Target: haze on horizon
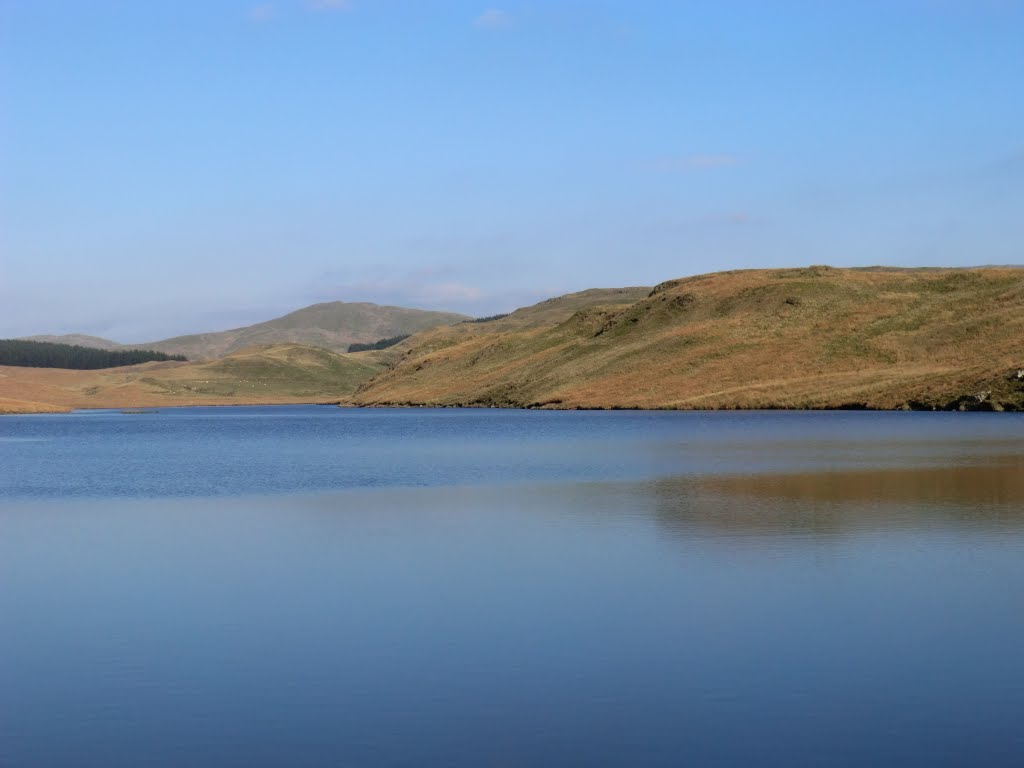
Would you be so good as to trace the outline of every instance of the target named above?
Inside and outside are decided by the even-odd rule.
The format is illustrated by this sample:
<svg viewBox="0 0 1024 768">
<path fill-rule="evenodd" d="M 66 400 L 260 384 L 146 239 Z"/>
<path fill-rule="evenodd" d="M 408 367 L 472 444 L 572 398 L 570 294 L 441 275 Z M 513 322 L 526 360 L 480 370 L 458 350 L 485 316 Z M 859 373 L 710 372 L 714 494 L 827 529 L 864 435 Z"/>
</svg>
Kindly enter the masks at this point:
<svg viewBox="0 0 1024 768">
<path fill-rule="evenodd" d="M 296 0 L 151 3 L 0 1 L 0 337 L 80 331 L 130 342 L 245 325 L 322 300 L 364 301 L 486 315 L 586 287 L 640 285 L 704 271 L 797 264 L 951 266 L 1024 263 L 1024 3 L 1013 0 L 904 0 L 900 2 L 659 2 Z"/>
</svg>

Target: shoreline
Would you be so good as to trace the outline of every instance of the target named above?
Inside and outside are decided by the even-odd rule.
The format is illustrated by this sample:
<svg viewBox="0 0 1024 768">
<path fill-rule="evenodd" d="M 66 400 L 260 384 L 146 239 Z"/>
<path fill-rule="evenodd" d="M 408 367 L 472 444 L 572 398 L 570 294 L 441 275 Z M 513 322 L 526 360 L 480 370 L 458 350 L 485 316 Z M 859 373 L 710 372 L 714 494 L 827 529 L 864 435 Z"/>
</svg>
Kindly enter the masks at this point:
<svg viewBox="0 0 1024 768">
<path fill-rule="evenodd" d="M 134 403 L 122 405 L 89 405 L 79 406 L 36 403 L 24 403 L 29 407 L 22 410 L 8 410 L 5 402 L 0 399 L 0 416 L 29 415 L 59 415 L 82 411 L 127 411 L 126 415 L 143 415 L 130 413 L 134 411 L 156 411 L 173 408 L 212 407 L 257 407 L 280 406 L 311 405 L 338 407 L 342 405 L 340 400 L 324 401 L 292 401 L 286 402 L 274 401 L 215 403 L 217 402 L 204 402 L 145 404 Z"/>
<path fill-rule="evenodd" d="M 77 406 L 0 400 L 0 416 L 37 415 L 60 415 L 83 411 L 121 411 L 128 415 L 145 415 L 134 411 L 157 411 L 166 409 L 296 406 L 319 406 L 358 409 L 485 409 L 547 411 L 635 411 L 658 412 L 862 412 L 1003 413 L 1015 413 L 1021 411 L 981 402 L 978 407 L 965 407 L 963 403 L 951 404 L 945 407 L 920 403 L 905 403 L 895 407 L 877 407 L 859 403 L 813 406 L 770 405 L 762 407 L 727 406 L 713 407 L 608 405 L 524 404 L 497 404 L 475 403 L 458 404 L 410 402 L 355 403 L 342 400 L 291 401 L 207 402 L 107 405 L 91 405 Z"/>
<path fill-rule="evenodd" d="M 788 412 L 881 412 L 1011 413 L 1022 412 L 1016 409 L 983 403 L 978 407 L 927 405 L 919 403 L 904 403 L 895 407 L 879 407 L 856 403 L 814 406 L 769 405 L 756 407 L 738 406 L 701 407 L 677 406 L 584 405 L 518 404 L 455 404 L 404 402 L 398 403 L 383 402 L 368 404 L 352 404 L 340 403 L 338 407 L 397 409 L 405 408 L 412 409 L 428 408 L 439 409 L 491 409 L 514 410 L 569 411 L 637 411 L 660 412 L 737 412 L 741 411 Z"/>
</svg>

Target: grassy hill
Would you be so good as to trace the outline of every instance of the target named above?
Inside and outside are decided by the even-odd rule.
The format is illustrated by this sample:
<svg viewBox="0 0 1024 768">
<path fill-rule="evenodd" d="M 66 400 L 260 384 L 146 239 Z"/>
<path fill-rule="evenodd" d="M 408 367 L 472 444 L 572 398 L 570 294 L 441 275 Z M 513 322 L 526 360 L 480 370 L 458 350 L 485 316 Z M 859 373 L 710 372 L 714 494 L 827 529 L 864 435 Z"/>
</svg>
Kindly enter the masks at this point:
<svg viewBox="0 0 1024 768">
<path fill-rule="evenodd" d="M 203 362 L 159 362 L 112 369 L 83 371 L 60 369 L 0 367 L 0 412 L 21 412 L 75 408 L 105 408 L 300 402 L 335 402 L 352 394 L 359 385 L 381 370 L 381 364 L 357 356 L 341 355 L 319 348 L 293 344 L 281 344 L 244 349 L 218 360 Z"/>
<path fill-rule="evenodd" d="M 8 398 L 0 397 L 0 415 L 40 413 L 57 413 L 72 411 L 70 407 L 30 401 L 12 399 Z"/>
<path fill-rule="evenodd" d="M 211 361 L 154 363 L 97 371 L 0 367 L 0 412 L 99 407 L 342 401 L 365 405 L 517 406 L 559 408 L 883 408 L 1024 409 L 1024 294 L 1024 270 L 1005 268 L 958 270 L 839 269 L 814 268 L 725 272 L 669 281 L 656 287 L 585 291 L 551 299 L 486 322 L 465 322 L 428 328 L 387 349 L 345 354 L 294 343 L 248 347 Z M 381 339 L 379 326 L 368 334 Z"/>
<path fill-rule="evenodd" d="M 1000 268 L 961 270 L 840 269 L 813 267 L 804 269 L 736 271 L 671 280 L 626 303 L 592 303 L 569 314 L 528 309 L 537 322 L 509 322 L 517 313 L 498 321 L 439 329 L 418 334 L 390 350 L 392 367 L 361 388 L 352 399 L 355 404 L 408 404 L 490 406 L 665 408 L 1024 408 L 1024 380 L 1016 377 L 1024 361 L 1024 270 Z M 551 301 L 552 306 L 572 304 L 571 296 Z"/>
<path fill-rule="evenodd" d="M 373 353 L 374 360 L 392 365 L 415 349 L 420 355 L 426 351 L 443 349 L 475 339 L 502 334 L 512 334 L 546 328 L 565 320 L 578 311 L 590 309 L 597 306 L 618 307 L 628 306 L 645 297 L 651 291 L 650 287 L 630 287 L 610 289 L 591 289 L 548 299 L 485 322 L 465 321 L 453 325 L 441 326 L 419 333 L 397 345 Z"/>
<path fill-rule="evenodd" d="M 290 343 L 320 347 L 337 352 L 345 352 L 351 343 L 376 341 L 383 338 L 411 334 L 436 326 L 459 322 L 468 318 L 461 314 L 384 306 L 368 303 L 329 302 L 313 305 L 272 320 L 241 328 L 219 332 L 183 336 L 132 346 L 173 354 L 181 354 L 192 360 L 206 360 L 218 358 L 255 345 Z"/>
</svg>

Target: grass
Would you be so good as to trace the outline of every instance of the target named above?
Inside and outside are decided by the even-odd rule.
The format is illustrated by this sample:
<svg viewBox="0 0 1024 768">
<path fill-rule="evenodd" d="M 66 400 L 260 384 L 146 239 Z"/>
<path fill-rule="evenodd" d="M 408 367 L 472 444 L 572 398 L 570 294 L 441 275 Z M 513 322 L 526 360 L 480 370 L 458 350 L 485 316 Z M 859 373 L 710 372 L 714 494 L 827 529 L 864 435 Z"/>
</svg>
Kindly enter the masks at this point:
<svg viewBox="0 0 1024 768">
<path fill-rule="evenodd" d="M 804 269 L 736 271 L 667 281 L 632 301 L 612 305 L 564 306 L 560 321 L 544 325 L 525 323 L 492 329 L 485 323 L 469 335 L 456 328 L 439 329 L 409 338 L 389 369 L 358 390 L 352 401 L 361 404 L 409 403 L 441 405 L 500 404 L 526 406 L 545 402 L 547 407 L 746 408 L 929 407 L 970 407 L 977 393 L 991 391 L 988 404 L 1008 409 L 1024 407 L 1024 390 L 1008 377 L 1024 364 L 1024 271 L 1009 269 L 948 270 L 840 269 L 816 266 Z"/>
<path fill-rule="evenodd" d="M 282 344 L 243 349 L 219 360 L 199 363 L 154 363 L 102 372 L 7 368 L 0 374 L 0 409 L 43 407 L 133 407 L 169 405 L 339 401 L 365 405 L 511 406 L 561 408 L 918 408 L 1024 410 L 1024 380 L 1015 376 L 1024 363 L 1024 270 L 1001 268 L 967 270 L 878 268 L 850 270 L 817 266 L 801 269 L 732 271 L 667 281 L 656 287 L 584 291 L 550 299 L 484 323 L 464 323 L 427 329 L 388 349 L 339 355 L 313 346 Z"/>
<path fill-rule="evenodd" d="M 6 368 L 0 380 L 0 395 L 28 399 L 27 393 L 38 393 L 34 398 L 57 408 L 148 407 L 175 405 L 214 405 L 304 402 L 337 402 L 353 394 L 358 387 L 382 369 L 381 364 L 358 356 L 340 355 L 321 348 L 292 344 L 280 344 L 242 350 L 219 360 L 194 363 L 157 363 L 98 371 L 72 371 L 57 369 Z"/>
</svg>

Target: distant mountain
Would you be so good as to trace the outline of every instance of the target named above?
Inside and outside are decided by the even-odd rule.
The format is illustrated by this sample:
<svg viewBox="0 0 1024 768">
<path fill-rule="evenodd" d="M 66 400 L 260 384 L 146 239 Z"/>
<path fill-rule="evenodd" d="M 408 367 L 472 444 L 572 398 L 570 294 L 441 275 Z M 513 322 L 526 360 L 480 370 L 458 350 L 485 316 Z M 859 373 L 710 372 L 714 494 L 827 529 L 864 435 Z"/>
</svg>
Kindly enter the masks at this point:
<svg viewBox="0 0 1024 768">
<path fill-rule="evenodd" d="M 557 298 L 491 322 L 432 329 L 376 354 L 391 366 L 361 387 L 352 399 L 356 405 L 397 405 L 719 409 L 748 408 L 824 408 L 1024 410 L 1024 271 L 1017 269 L 840 269 L 814 267 L 799 269 L 733 271 L 667 281 L 641 296 L 624 296 L 625 303 L 598 300 L 581 307 L 580 295 Z"/>
<path fill-rule="evenodd" d="M 345 352 L 350 344 L 374 342 L 384 338 L 412 334 L 432 327 L 460 322 L 470 318 L 461 314 L 375 305 L 371 303 L 349 303 L 337 301 L 312 305 L 272 320 L 245 327 L 224 331 L 183 336 L 130 346 L 173 354 L 181 354 L 192 360 L 205 360 L 219 358 L 250 346 L 286 343 L 316 346 L 337 352 Z"/>
<path fill-rule="evenodd" d="M 38 335 L 21 337 L 17 340 L 43 342 L 73 345 L 104 350 L 116 350 L 123 347 L 120 343 L 104 338 L 82 334 L 66 334 L 62 335 Z M 123 345 L 130 348 L 134 345 Z"/>
</svg>

